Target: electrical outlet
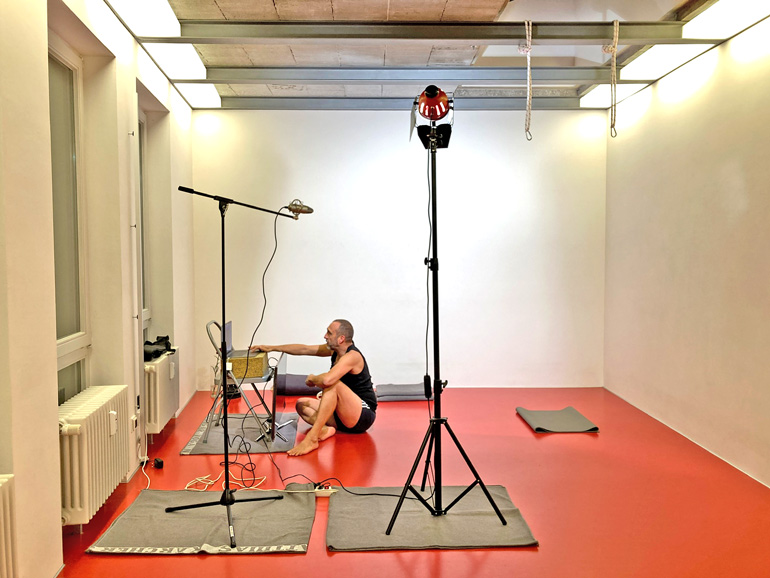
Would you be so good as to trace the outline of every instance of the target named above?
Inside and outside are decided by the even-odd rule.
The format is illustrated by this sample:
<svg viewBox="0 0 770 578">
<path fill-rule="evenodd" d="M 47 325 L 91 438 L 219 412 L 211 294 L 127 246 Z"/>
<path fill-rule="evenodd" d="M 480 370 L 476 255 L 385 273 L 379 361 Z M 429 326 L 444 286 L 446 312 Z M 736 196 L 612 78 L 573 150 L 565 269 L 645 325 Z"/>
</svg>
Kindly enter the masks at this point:
<svg viewBox="0 0 770 578">
<path fill-rule="evenodd" d="M 315 493 L 316 497 L 328 497 L 337 492 L 338 490 L 329 486 L 322 487 L 315 487 Z"/>
<path fill-rule="evenodd" d="M 131 431 L 135 431 L 137 429 L 138 425 L 138 417 L 137 415 L 133 415 L 130 420 L 131 422 Z"/>
</svg>

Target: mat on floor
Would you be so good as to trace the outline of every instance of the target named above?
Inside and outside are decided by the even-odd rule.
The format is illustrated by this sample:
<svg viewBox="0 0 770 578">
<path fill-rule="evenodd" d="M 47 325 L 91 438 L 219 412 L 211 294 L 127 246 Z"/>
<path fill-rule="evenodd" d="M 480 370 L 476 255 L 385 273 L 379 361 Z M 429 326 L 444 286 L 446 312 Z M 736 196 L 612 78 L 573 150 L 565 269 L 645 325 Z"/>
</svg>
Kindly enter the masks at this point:
<svg viewBox="0 0 770 578">
<path fill-rule="evenodd" d="M 230 507 L 232 513 L 236 547 L 231 549 L 226 507 L 219 505 L 167 513 L 164 508 L 212 501 L 218 502 L 222 492 L 214 491 L 201 492 L 179 491 L 143 490 L 130 507 L 115 520 L 105 532 L 86 552 L 93 553 L 130 554 L 194 554 L 198 553 L 223 554 L 306 553 L 315 515 L 315 498 L 311 484 L 289 484 L 286 491 L 236 491 L 236 501 L 256 497 L 283 496 L 283 499 L 252 502 L 238 501 Z M 287 490 L 302 491 L 302 493 L 292 493 Z"/>
<path fill-rule="evenodd" d="M 284 440 L 277 435 L 272 443 L 267 436 L 258 442 L 254 441 L 260 436 L 261 431 L 254 417 L 250 414 L 228 414 L 228 431 L 230 439 L 229 452 L 238 452 L 243 453 L 247 443 L 249 453 L 286 452 L 295 445 L 298 415 L 294 413 L 276 414 L 276 424 L 290 423 L 276 430 L 286 439 Z M 181 455 L 197 455 L 212 454 L 216 455 L 224 453 L 224 429 L 222 425 L 211 425 L 208 437 L 204 443 L 204 439 L 208 423 L 205 418 L 190 440 L 180 452 Z M 257 414 L 261 420 L 266 419 L 265 415 Z"/>
<path fill-rule="evenodd" d="M 507 522 L 507 526 L 502 524 L 480 487 L 476 486 L 443 516 L 433 516 L 422 503 L 413 498 L 405 500 L 389 536 L 385 534 L 403 488 L 392 487 L 348 488 L 351 492 L 368 495 L 353 495 L 340 489 L 330 497 L 326 541 L 328 550 L 341 551 L 406 550 L 423 549 L 461 549 L 524 546 L 535 546 L 537 542 L 521 514 L 511 501 L 505 488 L 501 486 L 486 486 Z M 446 485 L 442 490 L 442 504 L 445 508 L 466 488 Z M 424 495 L 427 500 L 430 494 L 426 491 Z"/>
<path fill-rule="evenodd" d="M 376 394 L 378 402 L 383 401 L 425 401 L 424 386 L 423 382 L 415 384 L 378 384 L 376 387 Z"/>
<path fill-rule="evenodd" d="M 574 407 L 569 406 L 561 410 L 530 410 L 520 407 L 515 408 L 517 412 L 536 433 L 577 433 L 590 432 L 599 433 L 599 428 L 589 420 L 579 413 Z"/>
<path fill-rule="evenodd" d="M 286 396 L 307 396 L 314 397 L 322 388 L 307 386 L 306 381 L 308 376 L 303 374 L 282 374 L 278 373 L 275 378 L 276 386 L 276 394 Z"/>
</svg>

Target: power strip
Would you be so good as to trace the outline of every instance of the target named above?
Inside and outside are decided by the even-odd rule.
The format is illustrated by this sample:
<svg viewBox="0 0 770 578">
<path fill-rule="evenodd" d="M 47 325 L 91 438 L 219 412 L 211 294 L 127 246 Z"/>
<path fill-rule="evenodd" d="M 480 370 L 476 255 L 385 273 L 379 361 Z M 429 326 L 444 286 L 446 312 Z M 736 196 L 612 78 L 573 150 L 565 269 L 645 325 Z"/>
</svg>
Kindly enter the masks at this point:
<svg viewBox="0 0 770 578">
<path fill-rule="evenodd" d="M 328 497 L 337 492 L 338 490 L 329 486 L 323 487 L 316 487 L 314 491 L 316 497 Z"/>
</svg>

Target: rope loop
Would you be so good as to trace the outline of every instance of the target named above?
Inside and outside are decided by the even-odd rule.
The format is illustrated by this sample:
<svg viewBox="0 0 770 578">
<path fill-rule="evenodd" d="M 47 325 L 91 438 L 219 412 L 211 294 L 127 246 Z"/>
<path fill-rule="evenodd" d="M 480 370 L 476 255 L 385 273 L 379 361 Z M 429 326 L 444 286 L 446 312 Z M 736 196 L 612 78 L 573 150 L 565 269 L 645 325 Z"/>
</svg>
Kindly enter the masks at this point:
<svg viewBox="0 0 770 578">
<path fill-rule="evenodd" d="M 611 99 L 610 114 L 611 118 L 610 123 L 610 133 L 612 138 L 617 137 L 617 131 L 615 127 L 616 123 L 617 87 L 617 51 L 619 36 L 619 20 L 613 21 L 613 41 L 611 45 L 604 45 L 602 48 L 603 53 L 611 55 L 611 66 L 610 83 Z"/>
<path fill-rule="evenodd" d="M 531 120 L 532 98 L 533 89 L 532 86 L 531 63 L 532 39 L 532 20 L 524 21 L 526 37 L 525 43 L 519 45 L 518 50 L 520 54 L 525 54 L 527 58 L 527 104 L 525 122 L 525 135 L 528 141 L 532 141 L 532 135 L 530 130 Z"/>
</svg>

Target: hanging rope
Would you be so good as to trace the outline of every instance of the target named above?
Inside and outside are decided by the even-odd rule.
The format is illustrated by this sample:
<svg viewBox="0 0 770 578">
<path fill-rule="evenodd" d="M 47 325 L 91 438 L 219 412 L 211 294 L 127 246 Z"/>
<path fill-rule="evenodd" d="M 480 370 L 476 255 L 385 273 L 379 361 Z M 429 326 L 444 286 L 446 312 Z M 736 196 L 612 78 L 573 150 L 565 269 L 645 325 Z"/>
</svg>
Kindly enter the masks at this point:
<svg viewBox="0 0 770 578">
<path fill-rule="evenodd" d="M 530 131 L 532 100 L 532 87 L 531 64 L 532 30 L 532 20 L 524 21 L 526 36 L 526 40 L 525 44 L 520 44 L 518 50 L 520 54 L 526 54 L 527 60 L 527 103 L 525 123 L 525 134 L 528 141 L 532 141 L 532 135 Z"/>
<path fill-rule="evenodd" d="M 617 85 L 617 51 L 619 35 L 619 20 L 613 22 L 614 27 L 613 34 L 613 41 L 612 45 L 605 45 L 602 47 L 603 53 L 611 55 L 611 77 L 610 81 L 611 95 L 611 105 L 610 109 L 611 113 L 610 133 L 613 138 L 617 136 L 617 132 L 615 126 L 616 121 Z"/>
</svg>

